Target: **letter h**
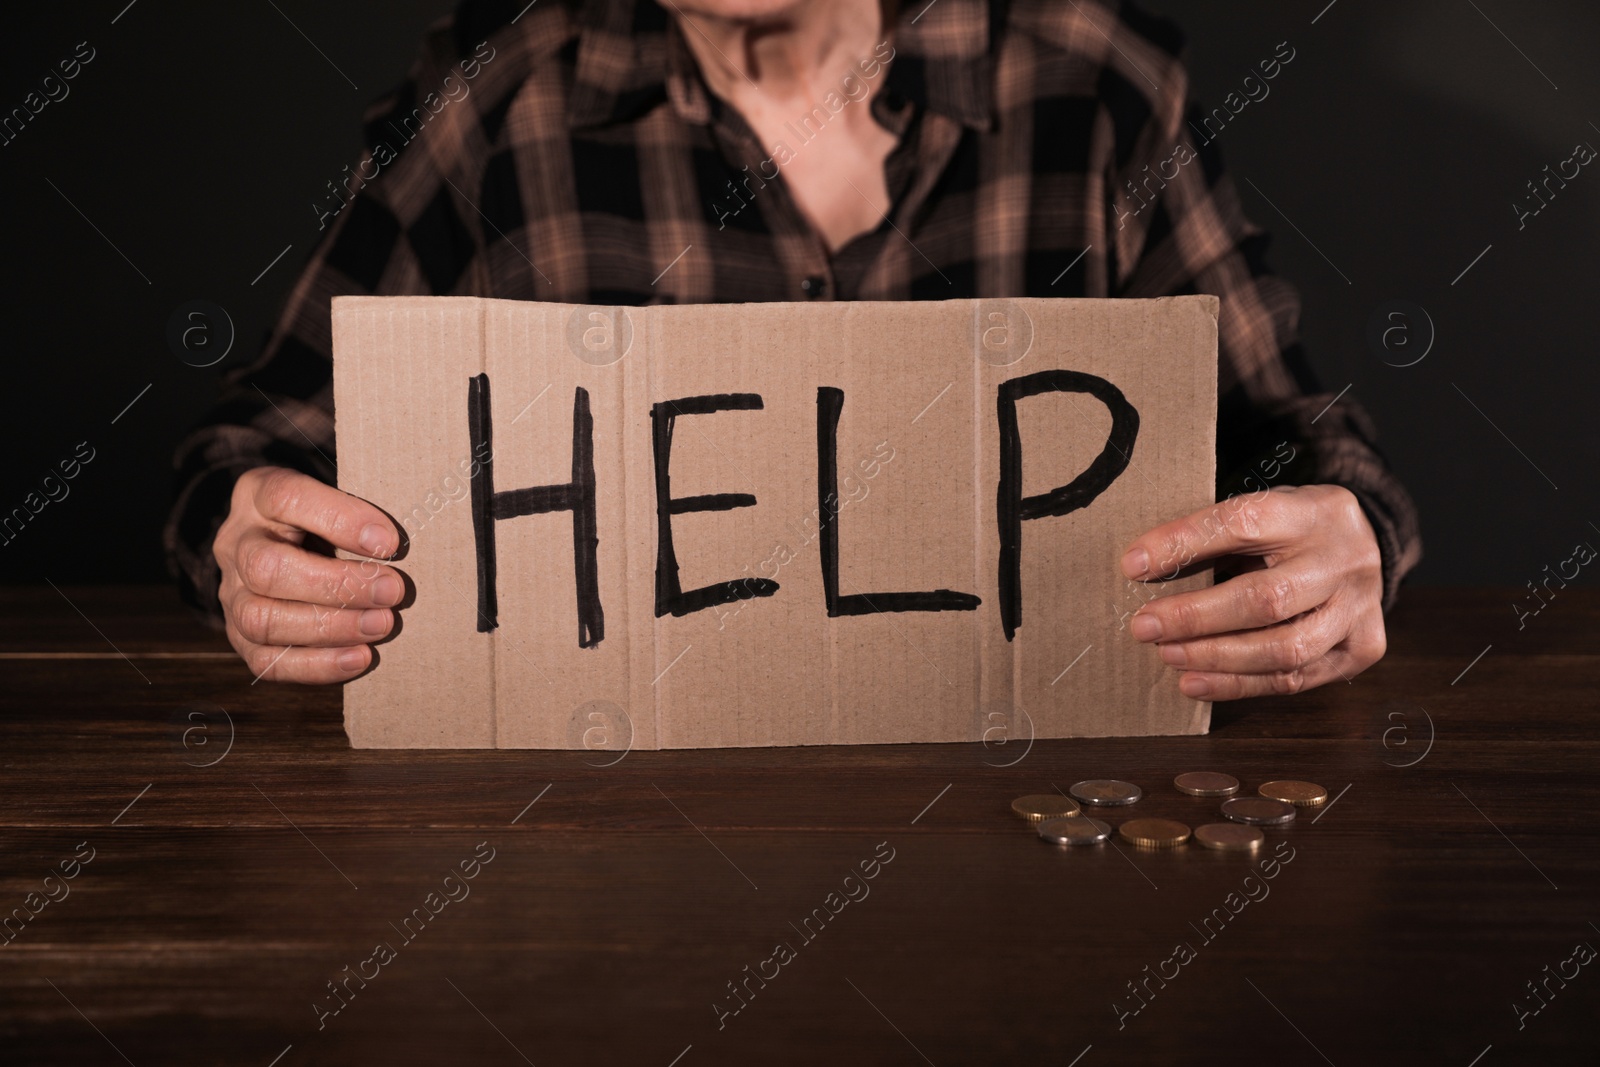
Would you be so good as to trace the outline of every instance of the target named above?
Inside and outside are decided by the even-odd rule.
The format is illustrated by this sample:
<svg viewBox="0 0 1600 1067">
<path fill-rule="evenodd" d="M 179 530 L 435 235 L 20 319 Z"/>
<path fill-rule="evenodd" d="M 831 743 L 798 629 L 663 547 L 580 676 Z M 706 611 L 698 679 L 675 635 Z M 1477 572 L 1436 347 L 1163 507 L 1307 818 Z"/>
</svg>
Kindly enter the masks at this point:
<svg viewBox="0 0 1600 1067">
<path fill-rule="evenodd" d="M 598 589 L 597 556 L 596 479 L 593 442 L 593 422 L 587 389 L 575 388 L 570 482 L 496 492 L 494 485 L 493 437 L 489 377 L 481 373 L 469 379 L 468 414 L 471 455 L 480 458 L 480 469 L 471 480 L 471 510 L 476 548 L 478 632 L 490 632 L 498 628 L 497 565 L 495 522 L 557 511 L 572 511 L 579 648 L 594 648 L 604 639 L 604 617 Z"/>
</svg>

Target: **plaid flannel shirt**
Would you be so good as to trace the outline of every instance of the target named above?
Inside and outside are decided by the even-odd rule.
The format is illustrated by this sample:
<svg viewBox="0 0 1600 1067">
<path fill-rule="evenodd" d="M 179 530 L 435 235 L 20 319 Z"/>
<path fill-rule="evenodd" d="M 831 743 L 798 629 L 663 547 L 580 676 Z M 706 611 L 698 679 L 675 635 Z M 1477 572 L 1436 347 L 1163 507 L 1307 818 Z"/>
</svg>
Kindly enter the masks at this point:
<svg viewBox="0 0 1600 1067">
<path fill-rule="evenodd" d="M 616 305 L 824 299 L 897 300 L 1037 296 L 1130 298 L 1202 293 L 1219 296 L 1218 497 L 1268 484 L 1339 483 L 1358 497 L 1382 548 L 1385 608 L 1421 554 L 1416 508 L 1376 447 L 1374 426 L 1357 403 L 1320 392 L 1296 337 L 1299 297 L 1262 262 L 1268 238 L 1246 218 L 1189 92 L 1180 33 L 1168 22 L 1112 0 L 943 0 L 897 19 L 858 72 L 879 81 L 869 105 L 875 120 L 900 138 L 884 167 L 892 206 L 884 223 L 831 255 L 776 174 L 774 146 L 763 146 L 739 114 L 708 91 L 676 22 L 652 0 L 467 1 L 429 32 L 407 81 L 367 111 L 365 151 L 337 190 L 311 208 L 325 231 L 258 360 L 230 375 L 224 401 L 178 449 L 178 497 L 165 533 L 171 568 L 193 606 L 220 623 L 212 540 L 242 471 L 271 463 L 334 481 L 330 298 L 343 294 L 462 295 Z"/>
</svg>

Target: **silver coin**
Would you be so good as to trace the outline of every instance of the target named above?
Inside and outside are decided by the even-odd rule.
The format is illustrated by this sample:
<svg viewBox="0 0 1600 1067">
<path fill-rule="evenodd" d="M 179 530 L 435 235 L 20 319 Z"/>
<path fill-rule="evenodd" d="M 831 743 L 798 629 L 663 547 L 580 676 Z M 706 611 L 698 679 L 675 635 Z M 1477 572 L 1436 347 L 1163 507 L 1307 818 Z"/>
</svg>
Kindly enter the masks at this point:
<svg viewBox="0 0 1600 1067">
<path fill-rule="evenodd" d="M 1127 782 L 1116 780 L 1086 780 L 1074 784 L 1068 791 L 1071 796 L 1084 803 L 1094 806 L 1122 806 L 1134 804 L 1142 798 L 1142 790 L 1137 786 Z"/>
<path fill-rule="evenodd" d="M 1282 825 L 1293 821 L 1297 815 L 1294 805 L 1282 801 L 1261 797 L 1237 797 L 1226 801 L 1221 806 L 1221 813 L 1231 821 L 1252 825 Z"/>
<path fill-rule="evenodd" d="M 1086 816 L 1069 816 L 1064 818 L 1046 819 L 1038 825 L 1038 835 L 1045 841 L 1057 844 L 1072 845 L 1097 844 L 1108 840 L 1112 828 L 1103 821 Z"/>
</svg>

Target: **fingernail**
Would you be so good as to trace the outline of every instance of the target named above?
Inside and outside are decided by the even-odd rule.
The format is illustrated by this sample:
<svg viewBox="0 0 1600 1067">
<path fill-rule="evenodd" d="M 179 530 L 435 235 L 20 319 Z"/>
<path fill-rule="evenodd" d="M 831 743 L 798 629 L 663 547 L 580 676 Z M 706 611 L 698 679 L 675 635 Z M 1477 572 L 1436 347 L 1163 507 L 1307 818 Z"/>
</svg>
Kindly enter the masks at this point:
<svg viewBox="0 0 1600 1067">
<path fill-rule="evenodd" d="M 386 609 L 369 609 L 362 612 L 359 619 L 359 627 L 362 634 L 369 636 L 381 636 L 389 631 L 391 624 L 391 613 Z"/>
<path fill-rule="evenodd" d="M 1183 645 L 1175 643 L 1167 643 L 1159 646 L 1159 654 L 1164 663 L 1178 667 L 1185 666 L 1187 659 Z"/>
<path fill-rule="evenodd" d="M 1185 675 L 1180 681 L 1180 689 L 1186 695 L 1192 698 L 1203 698 L 1211 694 L 1211 686 L 1208 680 L 1202 676 L 1196 675 Z"/>
<path fill-rule="evenodd" d="M 337 664 L 339 668 L 347 673 L 355 673 L 363 669 L 367 662 L 367 655 L 365 651 L 358 649 L 350 649 L 341 653 L 337 658 Z"/>
<path fill-rule="evenodd" d="M 399 603 L 404 594 L 403 584 L 397 576 L 390 574 L 385 574 L 376 579 L 373 584 L 373 598 L 376 603 L 385 607 L 393 606 Z"/>
<path fill-rule="evenodd" d="M 1162 633 L 1162 627 L 1159 620 L 1150 615 L 1139 613 L 1134 615 L 1129 624 L 1131 632 L 1136 639 L 1145 642 L 1159 641 Z"/>
<path fill-rule="evenodd" d="M 370 556 L 386 556 L 390 555 L 389 546 L 390 541 L 388 532 L 382 525 L 375 523 L 369 523 L 361 530 L 358 541 L 361 546 Z"/>
<path fill-rule="evenodd" d="M 1121 566 L 1125 575 L 1130 578 L 1138 578 L 1148 573 L 1149 567 L 1149 560 L 1148 553 L 1142 548 L 1134 548 L 1125 554 L 1121 561 Z"/>
</svg>

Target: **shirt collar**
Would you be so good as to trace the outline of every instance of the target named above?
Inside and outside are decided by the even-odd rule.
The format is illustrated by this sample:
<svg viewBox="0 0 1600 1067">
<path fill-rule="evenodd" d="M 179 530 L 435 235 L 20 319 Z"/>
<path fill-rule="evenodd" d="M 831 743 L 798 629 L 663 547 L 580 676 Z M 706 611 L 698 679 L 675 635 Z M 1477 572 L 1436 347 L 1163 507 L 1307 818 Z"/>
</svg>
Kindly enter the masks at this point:
<svg viewBox="0 0 1600 1067">
<path fill-rule="evenodd" d="M 656 0 L 587 0 L 580 15 L 575 77 L 568 106 L 568 125 L 578 128 L 622 122 L 665 100 L 670 102 L 686 122 L 705 125 L 713 116 L 709 93 L 675 21 Z M 935 0 L 917 12 L 901 9 L 891 43 L 895 51 L 884 92 L 896 92 L 910 101 L 980 130 L 993 126 L 993 44 L 1004 15 L 1004 0 Z M 917 8 L 924 0 L 910 0 L 909 7 Z"/>
</svg>

